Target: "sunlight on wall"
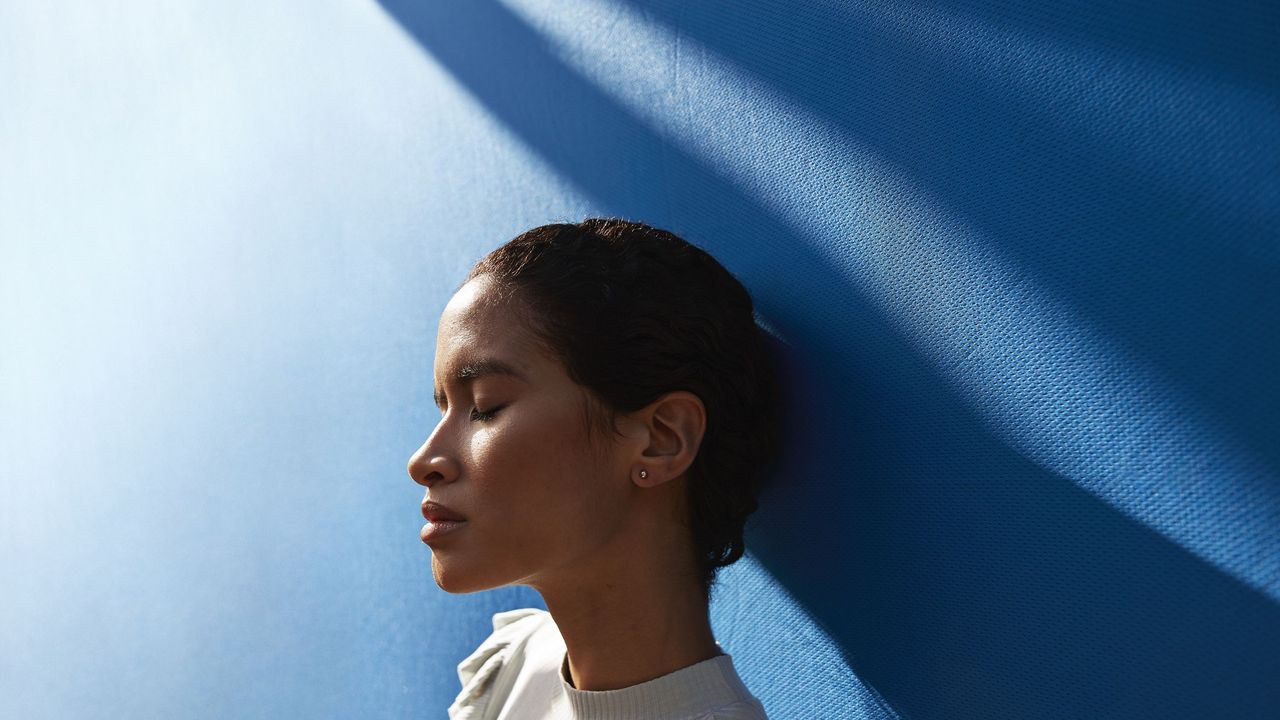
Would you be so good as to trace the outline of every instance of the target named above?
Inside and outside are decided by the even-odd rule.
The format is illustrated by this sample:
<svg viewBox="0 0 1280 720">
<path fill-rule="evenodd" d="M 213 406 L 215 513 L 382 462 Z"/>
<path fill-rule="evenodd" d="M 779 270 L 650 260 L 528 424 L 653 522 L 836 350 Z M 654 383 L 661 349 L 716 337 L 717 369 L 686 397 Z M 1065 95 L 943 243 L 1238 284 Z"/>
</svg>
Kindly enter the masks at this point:
<svg viewBox="0 0 1280 720">
<path fill-rule="evenodd" d="M 0 483 L 0 717 L 403 717 L 445 707 L 457 688 L 456 665 L 474 639 L 423 634 L 439 596 L 418 531 L 421 490 L 405 474 L 405 463 L 432 423 L 430 364 L 436 316 L 472 261 L 510 232 L 582 202 L 480 111 L 375 4 L 260 2 L 102 6 L 50 2 L 0 4 L 0 81 L 7 109 L 0 113 Z"/>
<path fill-rule="evenodd" d="M 715 55 L 713 51 L 622 3 L 605 0 L 508 0 L 507 5 L 546 39 L 555 55 L 667 141 L 687 152 L 811 243 L 891 321 L 1010 446 L 1035 462 L 1066 477 L 1209 562 L 1272 597 L 1280 600 L 1280 558 L 1270 557 L 1280 531 L 1280 485 L 1261 461 L 1223 432 L 1171 383 L 1040 285 L 908 175 L 823 118 Z M 968 24 L 968 35 L 947 30 L 950 19 L 916 10 L 877 16 L 890 33 L 912 26 L 912 37 L 937 37 L 937 49 L 950 55 L 972 55 L 993 31 Z M 1148 106 L 1165 115 L 1162 122 L 1177 127 L 1177 114 L 1196 110 L 1158 102 L 1174 81 L 1134 61 L 1121 66 L 1154 78 L 1149 96 L 1130 98 L 1120 115 Z M 962 60 L 978 66 L 989 60 L 1007 67 L 1045 50 L 1043 43 L 1022 47 L 1019 38 L 1004 34 L 994 57 Z M 1057 85 L 1085 82 L 1087 78 L 1064 68 L 1063 75 L 1034 84 L 1026 73 L 1028 103 L 1057 96 Z M 1081 132 L 1094 120 L 1085 106 L 1065 116 Z M 1226 545 L 1203 528 L 1234 528 L 1238 542 Z M 695 124 L 685 107 L 719 119 L 714 125 Z M 1231 152 L 1245 152 L 1250 132 L 1234 135 Z M 609 28 L 608 33 L 579 34 L 584 26 Z M 1079 61 L 1051 52 L 1066 68 Z"/>
<path fill-rule="evenodd" d="M 806 717 L 840 720 L 882 720 L 900 717 L 875 691 L 860 680 L 846 662 L 840 648 L 804 608 L 751 554 L 747 553 L 736 563 L 720 571 L 711 606 L 713 630 L 723 650 L 735 658 L 735 665 L 747 685 L 771 714 L 783 709 L 805 708 Z M 801 658 L 808 672 L 800 683 L 793 674 L 794 665 L 780 666 L 779 658 Z M 761 618 L 768 618 L 768 644 L 750 641 L 761 632 Z"/>
</svg>

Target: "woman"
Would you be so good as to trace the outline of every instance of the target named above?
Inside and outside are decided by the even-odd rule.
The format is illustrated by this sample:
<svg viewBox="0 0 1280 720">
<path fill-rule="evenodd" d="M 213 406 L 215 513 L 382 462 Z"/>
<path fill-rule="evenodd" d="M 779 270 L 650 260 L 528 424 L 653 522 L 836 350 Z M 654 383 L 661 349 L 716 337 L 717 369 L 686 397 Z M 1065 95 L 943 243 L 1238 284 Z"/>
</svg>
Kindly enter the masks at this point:
<svg viewBox="0 0 1280 720">
<path fill-rule="evenodd" d="M 531 229 L 483 258 L 445 308 L 440 321 L 434 368 L 435 399 L 443 418 L 407 466 L 412 479 L 425 487 L 423 541 L 431 547 L 433 578 L 445 592 L 466 593 L 517 584 L 537 589 L 549 610 L 515 610 L 494 615 L 494 633 L 458 667 L 464 688 L 449 710 L 450 718 L 764 718 L 764 709 L 745 687 L 711 632 L 707 606 L 717 570 L 743 555 L 743 527 L 774 454 L 778 403 L 774 365 L 745 288 L 708 254 L 670 233 L 622 220 L 592 219 Z"/>
</svg>

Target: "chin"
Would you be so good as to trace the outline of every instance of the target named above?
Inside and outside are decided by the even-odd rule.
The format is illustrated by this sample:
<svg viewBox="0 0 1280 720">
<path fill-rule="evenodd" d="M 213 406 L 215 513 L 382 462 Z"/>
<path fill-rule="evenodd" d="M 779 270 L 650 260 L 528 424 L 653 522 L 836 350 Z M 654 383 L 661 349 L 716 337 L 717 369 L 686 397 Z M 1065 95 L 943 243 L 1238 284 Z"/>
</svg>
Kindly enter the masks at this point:
<svg viewBox="0 0 1280 720">
<path fill-rule="evenodd" d="M 460 563 L 440 559 L 433 553 L 432 560 L 432 567 L 433 577 L 438 587 L 445 592 L 453 594 L 462 594 L 478 592 L 503 586 L 507 583 L 494 581 L 474 572 L 470 572 L 464 567 L 459 567 Z"/>
</svg>

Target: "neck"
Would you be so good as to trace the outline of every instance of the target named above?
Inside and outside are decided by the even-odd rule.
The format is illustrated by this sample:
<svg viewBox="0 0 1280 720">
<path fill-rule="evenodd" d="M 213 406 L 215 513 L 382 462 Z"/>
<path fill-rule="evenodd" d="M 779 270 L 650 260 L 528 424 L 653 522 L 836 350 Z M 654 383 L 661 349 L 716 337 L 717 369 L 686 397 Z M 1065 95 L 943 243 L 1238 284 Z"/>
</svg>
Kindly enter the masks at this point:
<svg viewBox="0 0 1280 720">
<path fill-rule="evenodd" d="M 625 547 L 607 547 L 575 566 L 572 573 L 560 582 L 535 584 L 566 644 L 571 682 L 577 689 L 597 691 L 619 689 L 651 680 L 722 654 L 714 639 L 710 624 L 708 604 L 687 544 L 668 542 L 665 547 L 660 539 L 683 536 L 668 529 L 648 534 L 644 543 L 624 542 Z"/>
</svg>

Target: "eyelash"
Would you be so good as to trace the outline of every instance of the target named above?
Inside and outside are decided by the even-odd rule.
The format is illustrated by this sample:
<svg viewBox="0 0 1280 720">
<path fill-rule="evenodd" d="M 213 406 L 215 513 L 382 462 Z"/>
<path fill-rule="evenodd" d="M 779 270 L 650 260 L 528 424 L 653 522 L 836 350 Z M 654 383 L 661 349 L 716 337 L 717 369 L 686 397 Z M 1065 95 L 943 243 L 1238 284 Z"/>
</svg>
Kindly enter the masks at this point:
<svg viewBox="0 0 1280 720">
<path fill-rule="evenodd" d="M 487 411 L 481 411 L 477 408 L 473 408 L 470 413 L 470 419 L 474 422 L 487 422 L 493 419 L 504 406 L 499 406 Z"/>
</svg>

